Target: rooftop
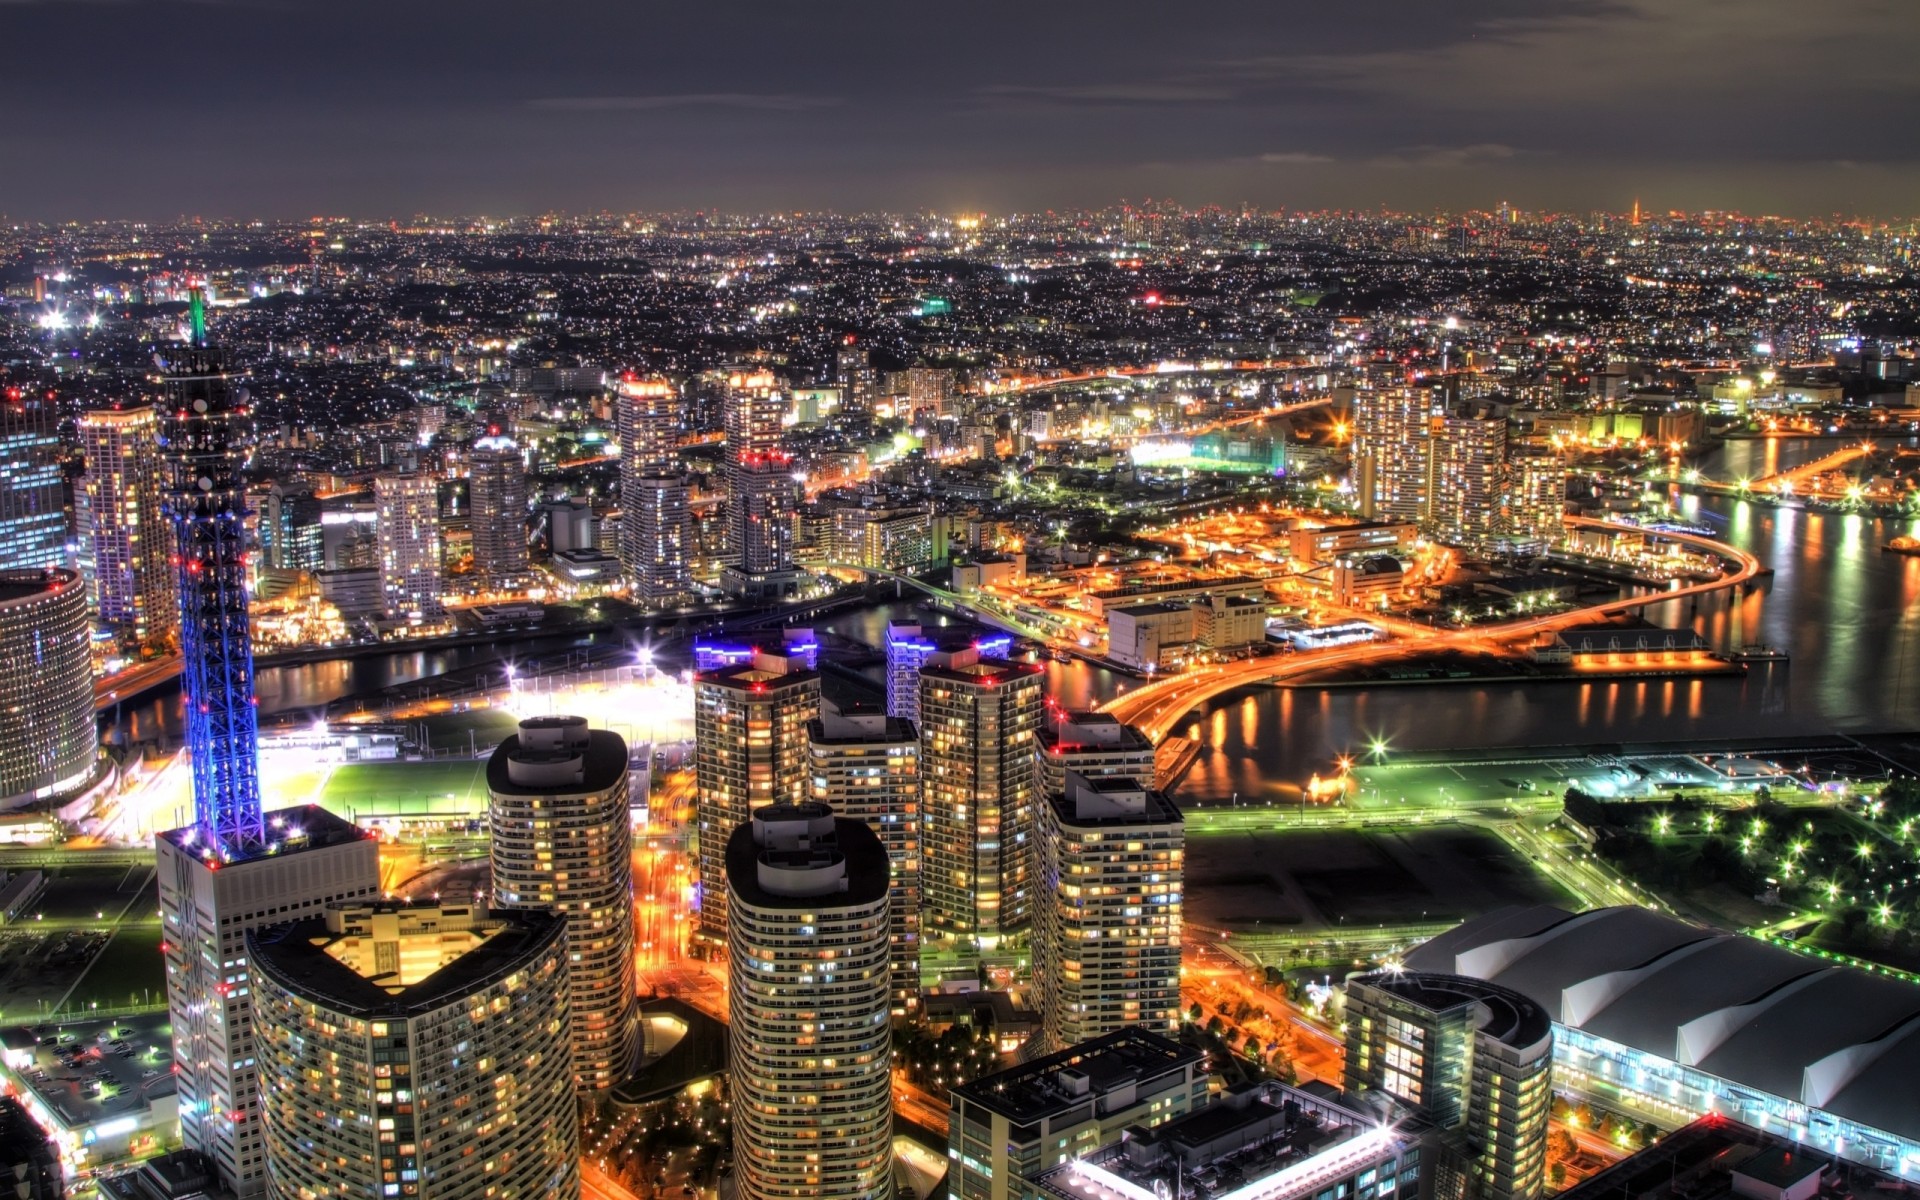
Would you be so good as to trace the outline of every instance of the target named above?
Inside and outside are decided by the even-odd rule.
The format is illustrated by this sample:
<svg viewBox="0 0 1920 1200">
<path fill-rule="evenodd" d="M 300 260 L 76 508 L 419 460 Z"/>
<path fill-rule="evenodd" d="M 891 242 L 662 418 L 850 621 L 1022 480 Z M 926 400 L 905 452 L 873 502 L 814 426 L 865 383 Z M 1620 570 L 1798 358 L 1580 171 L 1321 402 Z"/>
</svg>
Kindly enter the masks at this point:
<svg viewBox="0 0 1920 1200">
<path fill-rule="evenodd" d="M 1740 1176 L 1775 1190 L 1806 1180 L 1809 1175 L 1827 1173 L 1835 1166 L 1834 1156 L 1714 1113 L 1696 1120 L 1562 1193 L 1561 1200 L 1614 1200 L 1625 1195 L 1644 1200 L 1722 1200 L 1754 1193 L 1737 1191 Z M 1910 1192 L 1912 1185 L 1850 1161 L 1820 1183 L 1819 1194 L 1824 1197 L 1859 1195 L 1896 1196 Z"/>
<path fill-rule="evenodd" d="M 772 805 L 755 811 L 753 819 L 736 827 L 726 844 L 726 876 L 729 889 L 754 908 L 799 908 L 812 910 L 871 904 L 889 892 L 891 867 L 884 844 L 863 820 L 834 816 L 828 805 L 808 802 L 794 805 Z M 844 887 L 825 894 L 790 894 L 763 886 L 763 874 L 775 879 L 782 875 L 830 866 L 836 868 L 844 862 Z M 793 838 L 780 836 L 778 826 L 803 822 L 816 826 L 831 820 L 831 834 L 803 839 L 796 845 Z"/>
<path fill-rule="evenodd" d="M 1664 1060 L 1683 1062 L 1732 1083 L 1817 1108 L 1900 1137 L 1920 1140 L 1920 1095 L 1910 1086 L 1920 1067 L 1920 987 L 1852 968 L 1832 965 L 1758 940 L 1705 928 L 1637 907 L 1608 908 L 1577 914 L 1551 906 L 1500 909 L 1465 923 L 1411 951 L 1406 964 L 1412 969 L 1454 972 L 1498 983 L 1530 997 L 1559 1022 Z"/>
<path fill-rule="evenodd" d="M 850 746 L 879 743 L 917 742 L 918 733 L 911 719 L 887 715 L 883 712 L 825 712 L 808 723 L 809 739 L 813 744 Z"/>
<path fill-rule="evenodd" d="M 368 976 L 336 950 L 343 939 L 368 937 L 366 933 L 339 930 L 336 907 L 327 917 L 310 918 L 250 932 L 246 943 L 256 969 L 282 986 L 339 1012 L 364 1017 L 406 1019 L 479 992 L 497 977 L 517 970 L 566 936 L 566 920 L 538 910 L 516 909 L 491 913 L 465 905 L 466 915 L 450 917 L 442 932 L 479 929 L 489 935 L 448 962 L 403 984 L 396 976 Z M 390 902 L 352 907 L 403 913 L 407 906 Z"/>
<path fill-rule="evenodd" d="M 1355 980 L 1438 1014 L 1464 1006 L 1476 1007 L 1475 1029 L 1506 1045 L 1522 1049 L 1534 1048 L 1551 1035 L 1551 1018 L 1545 1009 L 1525 995 L 1477 978 L 1416 970 L 1375 972 Z"/>
<path fill-rule="evenodd" d="M 79 573 L 63 568 L 51 568 L 43 570 L 0 570 L 0 606 L 52 594 L 68 586 L 77 585 L 80 581 Z"/>
<path fill-rule="evenodd" d="M 269 837 L 280 839 L 222 863 L 226 867 L 369 839 L 375 835 L 317 805 L 304 805 L 271 811 L 266 814 Z M 190 854 L 205 857 L 213 848 L 198 826 L 186 826 L 157 835 Z"/>
<path fill-rule="evenodd" d="M 1029 1123 L 1088 1102 L 1089 1097 L 1199 1065 L 1202 1054 L 1142 1027 L 1131 1026 L 952 1089 L 955 1095 L 1019 1123 Z"/>
<path fill-rule="evenodd" d="M 172 1028 L 165 1012 L 93 1022 L 9 1028 L 0 1036 L 5 1045 L 11 1074 L 70 1130 L 141 1112 L 154 1100 L 176 1092 L 172 1066 Z"/>
</svg>

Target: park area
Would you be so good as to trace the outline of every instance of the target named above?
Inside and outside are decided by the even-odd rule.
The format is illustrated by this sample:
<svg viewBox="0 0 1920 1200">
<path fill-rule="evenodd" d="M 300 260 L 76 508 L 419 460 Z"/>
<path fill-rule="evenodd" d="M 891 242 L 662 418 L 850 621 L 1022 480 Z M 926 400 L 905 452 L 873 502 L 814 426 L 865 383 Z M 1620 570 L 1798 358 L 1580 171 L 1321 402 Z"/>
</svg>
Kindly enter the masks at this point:
<svg viewBox="0 0 1920 1200">
<path fill-rule="evenodd" d="M 1507 905 L 1571 904 L 1573 899 L 1492 833 L 1466 824 L 1412 828 L 1263 830 L 1200 835 L 1188 838 L 1185 918 L 1193 925 L 1232 933 L 1291 928 L 1306 933 L 1378 926 L 1449 924 Z"/>
</svg>

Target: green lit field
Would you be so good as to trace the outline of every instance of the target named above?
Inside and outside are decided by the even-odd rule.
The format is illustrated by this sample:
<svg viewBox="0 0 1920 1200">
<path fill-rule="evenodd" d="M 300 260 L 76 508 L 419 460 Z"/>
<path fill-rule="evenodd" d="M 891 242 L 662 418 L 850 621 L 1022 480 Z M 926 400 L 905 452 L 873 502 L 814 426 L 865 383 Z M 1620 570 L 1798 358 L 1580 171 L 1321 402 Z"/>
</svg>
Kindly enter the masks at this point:
<svg viewBox="0 0 1920 1200">
<path fill-rule="evenodd" d="M 320 795 L 320 803 L 337 814 L 353 819 L 385 815 L 484 814 L 488 803 L 484 760 L 463 759 L 431 762 L 384 762 L 345 764 L 333 769 Z"/>
<path fill-rule="evenodd" d="M 138 1003 L 154 1003 L 164 996 L 166 977 L 161 950 L 162 931 L 158 923 L 121 925 L 75 986 L 64 1007 L 66 1011 L 83 1011 L 93 1004 L 109 1007 Z"/>
</svg>

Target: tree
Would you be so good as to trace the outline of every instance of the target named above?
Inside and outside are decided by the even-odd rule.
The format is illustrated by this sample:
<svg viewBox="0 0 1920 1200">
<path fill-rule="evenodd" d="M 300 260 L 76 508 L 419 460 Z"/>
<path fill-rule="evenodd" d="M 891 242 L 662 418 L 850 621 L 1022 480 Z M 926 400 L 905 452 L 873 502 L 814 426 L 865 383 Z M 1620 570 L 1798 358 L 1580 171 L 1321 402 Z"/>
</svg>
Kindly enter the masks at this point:
<svg viewBox="0 0 1920 1200">
<path fill-rule="evenodd" d="M 1204 1010 L 1201 1004 L 1197 1001 L 1192 1003 L 1188 1013 L 1189 1022 L 1196 1025 L 1200 1023 L 1204 1015 Z"/>
<path fill-rule="evenodd" d="M 1549 1168 L 1549 1178 L 1552 1185 L 1556 1188 L 1561 1187 L 1565 1182 L 1567 1171 L 1565 1164 L 1559 1161 L 1554 1161 Z"/>
<path fill-rule="evenodd" d="M 1225 1023 L 1217 1013 L 1207 1021 L 1205 1028 L 1208 1033 L 1218 1036 L 1225 1028 Z"/>
</svg>

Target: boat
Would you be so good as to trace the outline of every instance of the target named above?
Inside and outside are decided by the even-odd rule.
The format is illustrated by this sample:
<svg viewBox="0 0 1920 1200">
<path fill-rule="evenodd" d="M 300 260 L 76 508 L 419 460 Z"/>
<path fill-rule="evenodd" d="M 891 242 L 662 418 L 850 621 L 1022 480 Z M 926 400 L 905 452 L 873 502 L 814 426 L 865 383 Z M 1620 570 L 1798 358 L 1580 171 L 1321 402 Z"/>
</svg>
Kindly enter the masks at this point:
<svg viewBox="0 0 1920 1200">
<path fill-rule="evenodd" d="M 1055 649 L 1052 653 L 1052 660 L 1059 663 L 1071 663 L 1073 660 L 1071 655 L 1066 651 L 1062 649 Z"/>
<path fill-rule="evenodd" d="M 1899 536 L 1882 545 L 1882 551 L 1899 554 L 1920 556 L 1920 537 L 1904 536 Z"/>
<path fill-rule="evenodd" d="M 1726 654 L 1726 659 L 1735 662 L 1774 662 L 1787 661 L 1790 655 L 1786 650 L 1765 644 L 1748 644 Z"/>
</svg>

